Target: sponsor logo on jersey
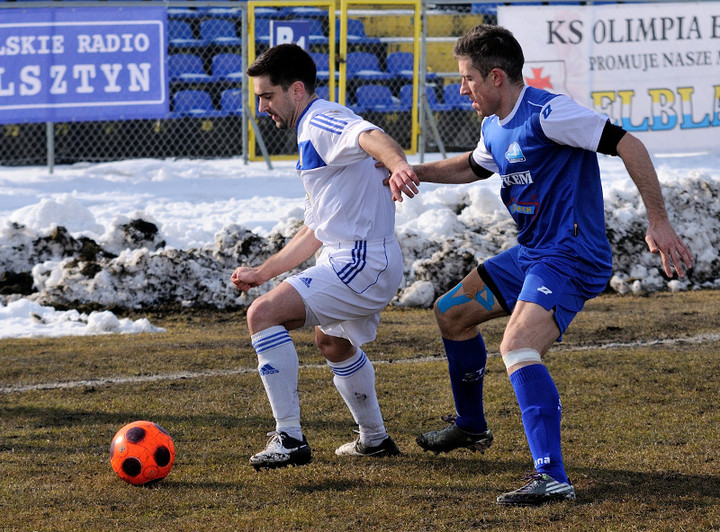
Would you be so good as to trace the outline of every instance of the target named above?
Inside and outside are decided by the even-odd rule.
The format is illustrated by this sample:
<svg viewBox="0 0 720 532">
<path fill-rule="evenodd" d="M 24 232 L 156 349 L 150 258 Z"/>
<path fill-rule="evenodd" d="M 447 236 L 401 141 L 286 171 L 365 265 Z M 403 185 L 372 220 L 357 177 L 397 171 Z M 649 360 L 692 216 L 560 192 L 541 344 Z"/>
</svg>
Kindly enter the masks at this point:
<svg viewBox="0 0 720 532">
<path fill-rule="evenodd" d="M 279 372 L 279 371 L 270 364 L 269 363 L 260 367 L 259 372 L 260 375 L 263 376 L 280 373 Z"/>
<path fill-rule="evenodd" d="M 524 162 L 526 159 L 522 152 L 521 148 L 517 142 L 513 142 L 508 149 L 505 154 L 506 159 L 511 163 L 515 163 Z"/>
<path fill-rule="evenodd" d="M 528 185 L 533 183 L 532 177 L 529 171 L 523 171 L 525 172 L 520 172 L 504 175 L 501 176 L 501 188 L 505 188 L 514 185 Z"/>
<path fill-rule="evenodd" d="M 537 208 L 537 204 L 525 204 L 511 203 L 508 207 L 509 213 L 514 214 L 535 215 Z"/>
<path fill-rule="evenodd" d="M 312 278 L 306 277 L 300 277 L 299 279 L 306 287 L 310 287 L 311 281 L 312 283 Z"/>
</svg>

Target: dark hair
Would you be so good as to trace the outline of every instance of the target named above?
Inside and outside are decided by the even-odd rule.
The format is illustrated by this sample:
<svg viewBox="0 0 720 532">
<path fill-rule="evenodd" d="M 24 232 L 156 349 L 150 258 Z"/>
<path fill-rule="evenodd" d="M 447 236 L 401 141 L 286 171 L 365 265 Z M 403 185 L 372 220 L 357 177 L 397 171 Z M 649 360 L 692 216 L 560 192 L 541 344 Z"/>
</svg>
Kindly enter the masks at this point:
<svg viewBox="0 0 720 532">
<path fill-rule="evenodd" d="M 454 57 L 467 57 L 484 78 L 495 68 L 499 68 L 506 72 L 511 82 L 516 83 L 523 81 L 522 70 L 525 61 L 522 48 L 511 32 L 504 27 L 485 24 L 481 24 L 471 29 L 457 41 L 453 49 Z"/>
<path fill-rule="evenodd" d="M 307 92 L 313 94 L 315 90 L 316 78 L 316 66 L 311 56 L 299 46 L 293 43 L 281 44 L 270 48 L 260 55 L 248 68 L 246 74 L 251 77 L 267 75 L 272 85 L 279 85 L 286 91 L 295 81 L 302 81 Z"/>
</svg>

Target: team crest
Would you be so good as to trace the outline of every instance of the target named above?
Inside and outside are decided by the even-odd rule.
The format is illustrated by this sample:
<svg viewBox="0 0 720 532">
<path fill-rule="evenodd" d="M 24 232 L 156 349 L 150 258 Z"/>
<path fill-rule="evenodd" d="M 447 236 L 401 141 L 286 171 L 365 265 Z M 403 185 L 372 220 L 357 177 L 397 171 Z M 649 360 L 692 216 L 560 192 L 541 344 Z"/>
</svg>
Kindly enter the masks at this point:
<svg viewBox="0 0 720 532">
<path fill-rule="evenodd" d="M 516 163 L 523 162 L 526 160 L 518 143 L 517 142 L 513 142 L 508 149 L 505 154 L 506 159 L 511 163 Z"/>
</svg>

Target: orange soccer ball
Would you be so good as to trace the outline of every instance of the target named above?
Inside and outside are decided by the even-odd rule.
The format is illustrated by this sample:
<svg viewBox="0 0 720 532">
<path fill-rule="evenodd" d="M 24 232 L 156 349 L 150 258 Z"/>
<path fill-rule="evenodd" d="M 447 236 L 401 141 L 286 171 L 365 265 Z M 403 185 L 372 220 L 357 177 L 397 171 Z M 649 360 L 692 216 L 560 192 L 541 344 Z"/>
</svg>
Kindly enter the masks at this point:
<svg viewBox="0 0 720 532">
<path fill-rule="evenodd" d="M 170 435 L 158 424 L 148 421 L 135 421 L 124 426 L 116 434 L 112 440 L 110 447 L 110 460 L 112 468 L 120 478 L 133 485 L 140 485 L 159 480 L 167 476 L 173 466 L 175 455 L 174 443 Z"/>
</svg>

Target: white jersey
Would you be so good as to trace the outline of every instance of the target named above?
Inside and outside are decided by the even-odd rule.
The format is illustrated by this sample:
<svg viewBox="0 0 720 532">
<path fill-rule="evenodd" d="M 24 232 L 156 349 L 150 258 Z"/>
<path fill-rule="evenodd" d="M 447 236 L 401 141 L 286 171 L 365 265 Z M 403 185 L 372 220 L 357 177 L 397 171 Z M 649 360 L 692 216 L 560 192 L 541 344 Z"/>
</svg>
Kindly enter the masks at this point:
<svg viewBox="0 0 720 532">
<path fill-rule="evenodd" d="M 382 184 L 387 175 L 387 170 L 375 167 L 375 161 L 358 145 L 358 137 L 364 130 L 381 129 L 341 105 L 320 99 L 311 102 L 300 117 L 297 124 L 297 134 L 299 154 L 297 169 L 306 190 L 305 224 L 314 231 L 316 238 L 325 244 L 359 241 L 375 241 L 394 236 L 395 207 L 388 187 Z"/>
</svg>

